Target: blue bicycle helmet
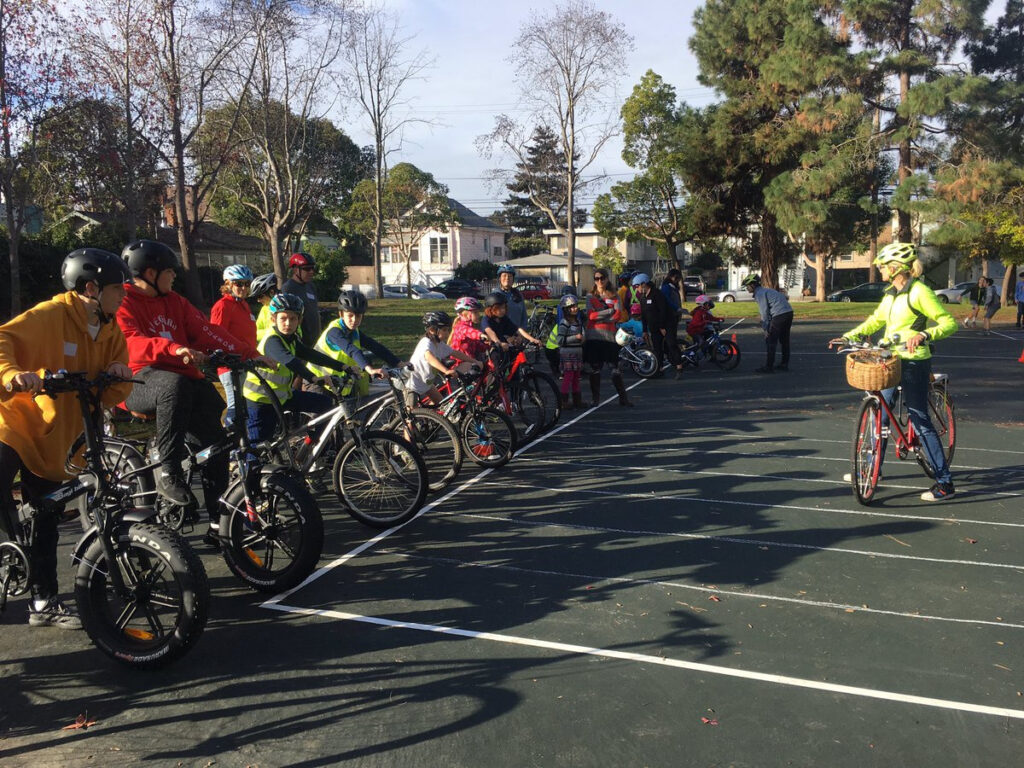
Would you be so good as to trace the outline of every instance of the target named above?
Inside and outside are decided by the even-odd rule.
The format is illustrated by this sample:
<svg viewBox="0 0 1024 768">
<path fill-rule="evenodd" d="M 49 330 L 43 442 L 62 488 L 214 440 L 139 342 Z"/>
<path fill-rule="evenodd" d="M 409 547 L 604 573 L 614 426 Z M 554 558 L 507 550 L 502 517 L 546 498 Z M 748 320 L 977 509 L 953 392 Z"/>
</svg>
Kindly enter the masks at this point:
<svg viewBox="0 0 1024 768">
<path fill-rule="evenodd" d="M 305 307 L 304 301 L 299 297 L 293 294 L 285 293 L 277 293 L 271 300 L 268 305 L 270 314 L 274 315 L 282 311 L 290 311 L 302 315 Z"/>
<path fill-rule="evenodd" d="M 515 276 L 516 272 L 515 268 L 511 265 L 506 263 L 499 266 L 496 273 L 500 276 L 500 275 L 505 273 L 509 273 Z"/>
<path fill-rule="evenodd" d="M 223 272 L 223 280 L 226 282 L 231 281 L 236 282 L 240 281 L 247 282 L 252 282 L 254 278 L 252 271 L 248 266 L 235 264 L 225 268 Z"/>
</svg>

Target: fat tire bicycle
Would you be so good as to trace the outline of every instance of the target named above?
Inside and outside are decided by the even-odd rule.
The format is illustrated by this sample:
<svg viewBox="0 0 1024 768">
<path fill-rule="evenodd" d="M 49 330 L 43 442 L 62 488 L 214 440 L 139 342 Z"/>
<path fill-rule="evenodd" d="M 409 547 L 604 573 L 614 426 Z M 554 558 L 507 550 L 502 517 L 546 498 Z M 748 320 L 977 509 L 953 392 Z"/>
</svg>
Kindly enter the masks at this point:
<svg viewBox="0 0 1024 768">
<path fill-rule="evenodd" d="M 7 519 L 5 528 L 13 533 L 13 540 L 0 542 L 0 610 L 8 598 L 28 591 L 32 565 L 30 557 L 38 514 L 55 514 L 71 501 L 77 505 L 84 532 L 73 551 L 72 562 L 77 564 L 74 593 L 83 628 L 99 650 L 111 658 L 132 668 L 160 668 L 183 656 L 198 640 L 206 625 L 209 602 L 209 584 L 202 562 L 181 536 L 152 522 L 154 510 L 133 508 L 129 491 L 112 479 L 105 451 L 101 399 L 103 389 L 124 379 L 103 374 L 91 379 L 85 373 L 61 371 L 44 375 L 42 394 L 55 398 L 62 393 L 75 393 L 82 411 L 84 431 L 83 452 L 77 475 L 40 499 L 40 509 L 23 499 L 15 519 Z"/>
</svg>

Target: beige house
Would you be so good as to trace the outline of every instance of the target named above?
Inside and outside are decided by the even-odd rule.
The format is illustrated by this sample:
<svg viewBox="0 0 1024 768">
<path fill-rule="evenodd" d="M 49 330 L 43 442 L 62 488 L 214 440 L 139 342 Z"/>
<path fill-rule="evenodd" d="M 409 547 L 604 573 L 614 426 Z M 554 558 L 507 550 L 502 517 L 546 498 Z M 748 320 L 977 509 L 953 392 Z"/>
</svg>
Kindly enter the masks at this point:
<svg viewBox="0 0 1024 768">
<path fill-rule="evenodd" d="M 657 246 L 653 241 L 645 239 L 636 242 L 618 241 L 614 246 L 624 258 L 627 265 L 640 265 L 650 263 L 657 263 L 659 257 Z M 595 250 L 608 245 L 608 239 L 600 234 L 597 229 L 592 226 L 584 226 L 576 229 L 575 236 L 575 251 L 592 257 Z M 542 232 L 547 239 L 550 253 L 555 254 L 565 254 L 567 250 L 566 238 L 554 229 L 546 229 Z"/>
</svg>

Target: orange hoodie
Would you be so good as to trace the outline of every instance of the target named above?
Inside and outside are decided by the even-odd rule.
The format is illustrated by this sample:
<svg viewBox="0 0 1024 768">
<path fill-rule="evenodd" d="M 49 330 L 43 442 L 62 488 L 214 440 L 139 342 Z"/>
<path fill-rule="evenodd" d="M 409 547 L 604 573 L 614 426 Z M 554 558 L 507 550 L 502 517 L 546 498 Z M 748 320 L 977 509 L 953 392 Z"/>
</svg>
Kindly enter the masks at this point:
<svg viewBox="0 0 1024 768">
<path fill-rule="evenodd" d="M 55 401 L 45 394 L 34 398 L 28 393 L 9 393 L 5 386 L 21 371 L 32 371 L 41 375 L 47 370 L 85 371 L 90 376 L 96 376 L 115 361 L 127 364 L 128 358 L 125 337 L 116 322 L 104 323 L 95 341 L 89 336 L 87 306 L 73 291 L 40 303 L 0 327 L 0 441 L 15 449 L 30 472 L 49 480 L 62 481 L 68 477 L 64 467 L 67 452 L 82 429 L 81 411 L 75 393 L 60 394 Z M 103 405 L 110 406 L 123 401 L 133 386 L 124 382 L 104 391 Z"/>
</svg>

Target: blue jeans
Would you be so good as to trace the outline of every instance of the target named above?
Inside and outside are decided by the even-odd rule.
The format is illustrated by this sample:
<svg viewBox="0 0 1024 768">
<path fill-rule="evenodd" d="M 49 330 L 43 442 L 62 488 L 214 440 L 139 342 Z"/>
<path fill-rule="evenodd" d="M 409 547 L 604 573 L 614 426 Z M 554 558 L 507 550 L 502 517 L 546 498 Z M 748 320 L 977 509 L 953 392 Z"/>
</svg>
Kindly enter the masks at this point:
<svg viewBox="0 0 1024 768">
<path fill-rule="evenodd" d="M 901 383 L 903 391 L 903 401 L 907 408 L 910 420 L 926 455 L 935 471 L 935 479 L 936 483 L 952 484 L 952 476 L 937 434 L 930 419 L 928 408 L 928 396 L 932 365 L 929 358 L 921 360 L 902 360 L 902 368 Z M 891 406 L 896 388 L 883 390 L 882 395 Z M 888 426 L 889 419 L 883 410 L 882 417 L 883 426 Z M 881 450 L 883 461 L 887 442 L 883 439 Z"/>
<path fill-rule="evenodd" d="M 248 402 L 248 411 L 247 430 L 250 441 L 255 442 L 263 441 L 272 437 L 277 427 L 277 417 L 272 405 Z M 313 392 L 294 390 L 292 395 L 282 407 L 288 411 L 305 413 L 322 414 L 334 407 L 334 400 L 329 396 Z"/>
<path fill-rule="evenodd" d="M 231 375 L 229 371 L 226 371 L 217 375 L 224 389 L 226 405 L 226 411 L 224 417 L 224 424 L 225 428 L 230 428 L 234 420 L 235 410 L 235 393 L 231 383 Z"/>
</svg>

